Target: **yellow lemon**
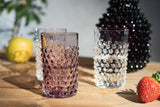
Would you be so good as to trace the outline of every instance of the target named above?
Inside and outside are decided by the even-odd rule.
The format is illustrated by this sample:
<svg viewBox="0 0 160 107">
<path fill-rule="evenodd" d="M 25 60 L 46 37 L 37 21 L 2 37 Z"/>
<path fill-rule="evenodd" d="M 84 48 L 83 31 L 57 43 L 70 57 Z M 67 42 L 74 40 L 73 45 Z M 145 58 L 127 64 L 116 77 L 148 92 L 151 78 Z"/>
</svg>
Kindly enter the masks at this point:
<svg viewBox="0 0 160 107">
<path fill-rule="evenodd" d="M 9 41 L 9 44 L 7 48 L 7 55 L 10 61 L 13 62 L 17 63 L 21 63 L 25 62 L 29 60 L 32 54 L 33 49 L 33 45 L 31 40 L 26 39 L 24 38 L 16 37 L 12 39 Z"/>
</svg>

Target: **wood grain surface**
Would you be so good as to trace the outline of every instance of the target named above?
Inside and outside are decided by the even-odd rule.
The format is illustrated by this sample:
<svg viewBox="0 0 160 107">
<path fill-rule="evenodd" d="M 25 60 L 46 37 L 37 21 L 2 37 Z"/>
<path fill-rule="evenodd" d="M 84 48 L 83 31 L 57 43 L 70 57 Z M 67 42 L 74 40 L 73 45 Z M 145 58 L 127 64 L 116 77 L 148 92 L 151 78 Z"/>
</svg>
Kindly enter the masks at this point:
<svg viewBox="0 0 160 107">
<path fill-rule="evenodd" d="M 66 98 L 61 98 L 57 99 L 53 98 L 48 98 L 43 95 L 41 88 L 41 82 L 37 81 L 36 77 L 35 76 L 36 74 L 34 57 L 32 57 L 32 59 L 26 63 L 22 64 L 18 64 L 12 63 L 7 59 L 5 52 L 0 51 L 0 107 L 75 107 L 83 107 L 81 106 L 90 107 L 160 107 L 160 99 L 154 101 L 149 103 L 140 103 L 138 99 L 138 96 L 136 91 L 136 87 L 138 82 L 142 77 L 146 76 L 150 76 L 158 70 L 160 70 L 160 63 L 152 62 L 149 63 L 144 69 L 137 72 L 127 74 L 127 82 L 125 86 L 125 87 L 118 89 L 105 89 L 96 87 L 94 83 L 94 79 L 93 74 L 94 74 L 93 67 L 93 59 L 89 58 L 79 58 L 79 89 L 76 95 L 72 97 Z"/>
</svg>

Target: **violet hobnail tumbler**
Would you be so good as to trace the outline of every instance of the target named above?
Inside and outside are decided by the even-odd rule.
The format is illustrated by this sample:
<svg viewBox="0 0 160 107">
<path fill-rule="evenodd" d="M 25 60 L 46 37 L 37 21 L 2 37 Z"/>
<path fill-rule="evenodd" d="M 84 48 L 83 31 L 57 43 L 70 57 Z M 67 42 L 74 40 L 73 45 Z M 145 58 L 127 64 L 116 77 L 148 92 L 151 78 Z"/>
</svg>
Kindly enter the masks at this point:
<svg viewBox="0 0 160 107">
<path fill-rule="evenodd" d="M 78 49 L 79 51 L 78 44 L 78 33 L 70 32 L 64 32 L 66 33 L 61 32 L 57 32 L 47 31 L 49 32 L 45 32 L 41 33 L 41 42 L 42 50 L 41 48 L 42 54 L 42 58 L 43 78 L 43 91 L 46 96 L 54 98 L 62 98 L 69 97 L 75 95 L 78 89 Z"/>
<path fill-rule="evenodd" d="M 64 28 L 55 28 L 51 27 L 53 28 L 49 27 L 37 27 L 39 28 L 35 28 L 35 36 L 34 47 L 34 51 L 36 58 L 36 74 L 37 80 L 42 81 L 43 81 L 43 72 L 42 68 L 43 70 L 42 66 L 42 62 L 41 59 L 42 61 L 41 52 L 41 33 L 46 32 L 51 32 L 49 31 L 60 33 L 66 33 L 66 29 Z"/>
</svg>

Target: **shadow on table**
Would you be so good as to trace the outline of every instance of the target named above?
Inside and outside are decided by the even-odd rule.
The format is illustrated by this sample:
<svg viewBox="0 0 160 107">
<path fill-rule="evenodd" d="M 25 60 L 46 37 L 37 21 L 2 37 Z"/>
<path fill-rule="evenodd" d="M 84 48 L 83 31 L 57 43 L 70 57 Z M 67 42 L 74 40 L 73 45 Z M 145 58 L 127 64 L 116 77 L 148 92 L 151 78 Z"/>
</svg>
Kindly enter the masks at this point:
<svg viewBox="0 0 160 107">
<path fill-rule="evenodd" d="M 17 75 L 13 76 L 10 76 L 2 79 L 14 85 L 19 87 L 20 88 L 28 90 L 35 93 L 36 94 L 38 94 L 44 96 L 42 92 L 41 85 L 41 83 L 35 79 L 37 79 L 38 78 L 31 76 Z"/>
<path fill-rule="evenodd" d="M 126 89 L 126 90 L 119 92 L 115 93 L 117 94 L 121 97 L 122 97 L 128 100 L 136 103 L 140 103 L 139 100 L 138 96 L 134 90 L 130 89 Z"/>
<path fill-rule="evenodd" d="M 94 80 L 94 78 L 93 74 L 91 74 L 83 70 L 79 69 L 79 81 L 89 84 L 95 86 L 95 83 L 91 80 Z M 90 79 L 89 80 L 89 78 L 90 78 Z"/>
<path fill-rule="evenodd" d="M 95 86 L 95 83 L 91 80 L 94 80 L 94 78 L 93 74 L 89 73 L 90 72 L 85 71 L 86 69 L 91 70 L 93 70 L 93 58 L 79 57 L 78 61 L 79 59 L 79 66 L 82 68 L 86 68 L 84 69 L 79 69 L 79 81 L 89 84 Z"/>
<path fill-rule="evenodd" d="M 41 84 L 37 79 L 35 75 L 35 57 L 31 57 L 30 61 L 25 63 L 19 64 L 13 63 L 8 60 L 5 52 L 4 51 L 1 55 L 0 53 L 0 59 L 4 61 L 3 66 L 6 66 L 9 70 L 10 68 L 11 74 L 8 74 L 2 79 L 20 88 L 25 89 L 40 95 L 44 96 L 41 87 L 42 82 Z M 88 79 L 88 78 L 92 78 L 93 80 L 93 74 L 91 74 L 83 70 L 80 70 L 79 73 L 79 81 L 81 81 L 95 86 L 93 81 L 89 80 Z M 79 64 L 81 67 L 89 69 L 93 69 L 93 60 L 92 58 L 88 58 L 80 57 L 79 60 Z"/>
<path fill-rule="evenodd" d="M 20 88 L 28 90 L 35 93 L 36 94 L 38 94 L 43 96 L 42 89 L 41 90 L 41 85 L 40 81 L 38 81 L 35 75 L 36 74 L 35 63 L 28 62 L 20 64 L 13 63 L 8 60 L 4 58 L 5 59 L 0 59 L 3 60 L 3 64 L 2 65 L 11 71 L 5 75 L 3 76 L 5 77 L 2 77 L 3 80 L 12 84 Z"/>
<path fill-rule="evenodd" d="M 41 84 L 42 84 L 41 82 L 36 79 L 38 78 L 25 74 L 24 73 L 25 72 L 24 70 L 22 74 L 21 72 L 21 74 L 8 76 L 4 78 L 3 79 L 3 80 L 12 84 L 18 87 L 32 92 L 39 95 L 44 96 L 43 91 L 42 93 L 42 88 Z M 80 70 L 79 73 L 79 81 L 95 86 L 94 82 L 92 80 L 93 80 L 93 76 L 94 75 L 87 72 Z M 92 78 L 90 81 L 88 78 Z M 14 70 L 13 72 L 15 72 Z"/>
</svg>

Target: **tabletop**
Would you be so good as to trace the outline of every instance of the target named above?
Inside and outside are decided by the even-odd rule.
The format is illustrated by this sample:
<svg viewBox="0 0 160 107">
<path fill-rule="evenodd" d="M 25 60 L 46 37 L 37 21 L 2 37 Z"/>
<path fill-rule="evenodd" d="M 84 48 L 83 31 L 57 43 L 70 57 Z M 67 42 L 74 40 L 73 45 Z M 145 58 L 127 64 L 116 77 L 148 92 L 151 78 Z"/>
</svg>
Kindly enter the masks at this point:
<svg viewBox="0 0 160 107">
<path fill-rule="evenodd" d="M 0 54 L 0 107 L 63 107 L 74 107 L 72 106 L 79 107 L 85 106 L 88 107 L 126 107 L 130 106 L 135 107 L 160 107 L 160 99 L 154 101 L 149 103 L 140 103 L 138 97 L 136 90 L 136 87 L 140 79 L 145 76 L 150 76 L 157 71 L 160 70 L 160 63 L 156 62 L 152 62 L 148 63 L 146 67 L 143 69 L 136 72 L 130 73 L 127 74 L 127 78 L 126 79 L 127 83 L 126 84 L 123 88 L 117 89 L 105 89 L 96 87 L 94 83 L 94 79 L 93 74 L 94 76 L 93 65 L 93 59 L 91 58 L 84 58 L 80 57 L 79 60 L 79 89 L 76 95 L 72 97 L 66 98 L 57 98 L 59 99 L 52 98 L 48 98 L 43 95 L 41 87 L 41 82 L 37 81 L 36 76 L 35 61 L 33 56 L 28 62 L 21 64 L 16 64 L 9 61 L 6 56 L 5 52 L 1 51 Z"/>
</svg>

